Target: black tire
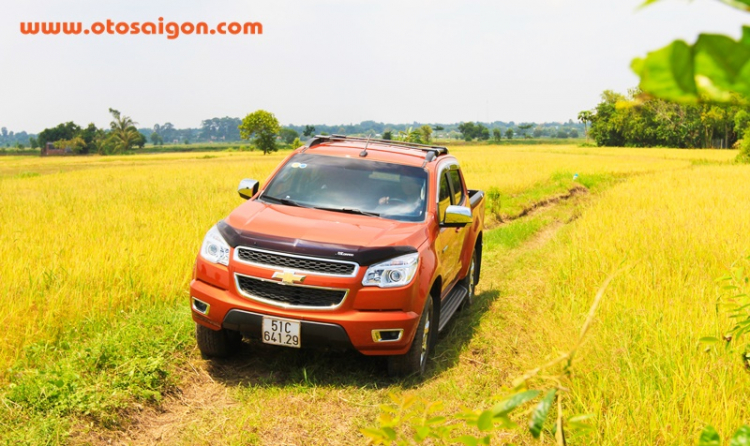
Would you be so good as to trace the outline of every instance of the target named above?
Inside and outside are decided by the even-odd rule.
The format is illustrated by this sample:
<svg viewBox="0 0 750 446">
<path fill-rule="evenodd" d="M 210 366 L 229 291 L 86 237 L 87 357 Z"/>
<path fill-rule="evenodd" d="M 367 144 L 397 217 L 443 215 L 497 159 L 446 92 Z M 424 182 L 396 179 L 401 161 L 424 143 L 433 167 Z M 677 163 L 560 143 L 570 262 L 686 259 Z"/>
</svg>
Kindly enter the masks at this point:
<svg viewBox="0 0 750 446">
<path fill-rule="evenodd" d="M 467 288 L 468 292 L 462 303 L 462 308 L 470 307 L 473 303 L 476 287 L 478 272 L 477 268 L 479 264 L 478 252 L 475 248 L 472 254 L 470 266 L 466 276 L 462 281 L 463 286 Z"/>
<path fill-rule="evenodd" d="M 198 347 L 204 357 L 210 357 L 222 358 L 230 356 L 235 353 L 241 342 L 242 338 L 241 334 L 237 332 L 224 329 L 215 331 L 204 326 L 196 323 L 196 338 Z"/>
<path fill-rule="evenodd" d="M 423 375 L 426 369 L 426 366 L 433 342 L 433 338 L 437 329 L 432 296 L 428 296 L 417 330 L 409 350 L 403 355 L 393 355 L 388 357 L 388 372 L 391 377 L 401 377 L 415 374 L 419 376 Z"/>
</svg>

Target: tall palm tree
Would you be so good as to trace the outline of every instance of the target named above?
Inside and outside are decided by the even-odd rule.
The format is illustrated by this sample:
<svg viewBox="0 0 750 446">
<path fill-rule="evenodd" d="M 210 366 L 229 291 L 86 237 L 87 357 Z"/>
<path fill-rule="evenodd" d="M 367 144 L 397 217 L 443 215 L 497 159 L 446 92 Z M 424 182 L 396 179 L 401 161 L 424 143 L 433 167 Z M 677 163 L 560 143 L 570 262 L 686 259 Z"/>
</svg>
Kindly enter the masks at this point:
<svg viewBox="0 0 750 446">
<path fill-rule="evenodd" d="M 116 143 L 116 153 L 123 153 L 132 148 L 139 138 L 137 129 L 135 127 L 136 123 L 129 117 L 123 115 L 117 110 L 110 108 L 109 111 L 112 115 L 114 119 L 110 124 L 112 138 L 114 138 Z"/>
<path fill-rule="evenodd" d="M 586 137 L 586 141 L 588 144 L 588 133 L 587 124 L 593 120 L 593 114 L 592 112 L 587 110 L 588 111 L 581 111 L 578 115 L 578 120 L 582 122 L 584 125 L 584 132 Z"/>
</svg>

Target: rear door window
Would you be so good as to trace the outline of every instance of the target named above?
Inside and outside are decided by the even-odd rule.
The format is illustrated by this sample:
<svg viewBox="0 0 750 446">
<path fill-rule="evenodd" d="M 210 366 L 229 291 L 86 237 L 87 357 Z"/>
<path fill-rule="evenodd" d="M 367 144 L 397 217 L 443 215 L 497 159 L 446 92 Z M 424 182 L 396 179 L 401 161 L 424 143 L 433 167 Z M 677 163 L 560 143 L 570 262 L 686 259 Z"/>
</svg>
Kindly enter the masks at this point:
<svg viewBox="0 0 750 446">
<path fill-rule="evenodd" d="M 447 171 L 444 171 L 440 177 L 438 206 L 439 220 L 441 222 L 443 221 L 447 207 L 451 204 L 451 191 L 448 178 Z"/>
<path fill-rule="evenodd" d="M 460 171 L 457 169 L 453 169 L 449 171 L 449 173 L 453 194 L 453 198 L 452 202 L 454 205 L 458 205 L 462 203 L 464 198 L 463 188 L 463 184 L 461 180 Z"/>
</svg>

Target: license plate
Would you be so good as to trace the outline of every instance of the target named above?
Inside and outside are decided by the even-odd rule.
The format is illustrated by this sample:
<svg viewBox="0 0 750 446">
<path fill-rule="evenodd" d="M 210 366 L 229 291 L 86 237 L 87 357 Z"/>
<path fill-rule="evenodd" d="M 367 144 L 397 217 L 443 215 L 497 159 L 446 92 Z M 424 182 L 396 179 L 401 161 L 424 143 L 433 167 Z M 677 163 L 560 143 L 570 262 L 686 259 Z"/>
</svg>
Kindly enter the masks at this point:
<svg viewBox="0 0 750 446">
<path fill-rule="evenodd" d="M 281 319 L 269 317 L 263 317 L 262 326 L 262 341 L 265 343 L 297 348 L 301 348 L 300 327 L 300 321 Z"/>
</svg>

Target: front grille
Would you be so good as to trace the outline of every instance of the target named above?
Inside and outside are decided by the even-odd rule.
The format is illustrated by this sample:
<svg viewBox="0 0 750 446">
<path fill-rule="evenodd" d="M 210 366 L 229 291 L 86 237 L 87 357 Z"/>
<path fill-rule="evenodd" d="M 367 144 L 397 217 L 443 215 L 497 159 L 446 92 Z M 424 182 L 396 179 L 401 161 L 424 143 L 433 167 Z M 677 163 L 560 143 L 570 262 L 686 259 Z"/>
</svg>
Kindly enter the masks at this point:
<svg viewBox="0 0 750 446">
<path fill-rule="evenodd" d="M 347 294 L 347 290 L 337 290 L 300 286 L 288 285 L 256 279 L 238 274 L 236 275 L 238 287 L 242 293 L 254 298 L 258 298 L 280 304 L 295 306 L 317 307 L 324 308 L 338 306 L 343 300 Z"/>
<path fill-rule="evenodd" d="M 274 253 L 241 247 L 237 249 L 237 257 L 242 261 L 270 267 L 291 269 L 324 274 L 346 276 L 351 276 L 355 274 L 356 264 L 347 262 L 346 263 L 317 259 L 292 256 L 279 253 Z"/>
</svg>

